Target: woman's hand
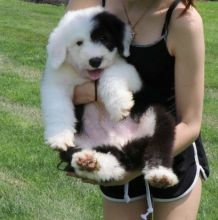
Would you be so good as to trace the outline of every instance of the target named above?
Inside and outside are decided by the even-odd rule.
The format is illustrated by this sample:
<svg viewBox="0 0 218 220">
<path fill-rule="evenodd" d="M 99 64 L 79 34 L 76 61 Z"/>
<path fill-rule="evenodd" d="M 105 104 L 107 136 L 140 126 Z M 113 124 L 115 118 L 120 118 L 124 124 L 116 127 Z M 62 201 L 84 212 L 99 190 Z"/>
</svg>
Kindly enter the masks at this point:
<svg viewBox="0 0 218 220">
<path fill-rule="evenodd" d="M 141 171 L 136 170 L 138 171 L 126 172 L 126 173 L 122 180 L 117 181 L 105 182 L 101 182 L 101 183 L 91 180 L 84 178 L 81 177 L 72 172 L 68 172 L 67 175 L 70 176 L 75 177 L 81 179 L 82 182 L 87 183 L 93 184 L 96 185 L 111 186 L 122 185 L 134 179 L 142 174 Z"/>
<path fill-rule="evenodd" d="M 74 92 L 73 102 L 75 105 L 84 104 L 86 104 L 95 101 L 95 86 L 94 82 L 88 82 L 81 85 L 76 86 Z"/>
<path fill-rule="evenodd" d="M 112 186 L 123 185 L 129 182 L 142 174 L 140 170 L 139 172 L 138 170 L 136 171 L 126 172 L 126 173 L 122 180 L 117 181 L 113 181 L 105 183 L 101 183 L 100 185 L 107 186 Z"/>
</svg>

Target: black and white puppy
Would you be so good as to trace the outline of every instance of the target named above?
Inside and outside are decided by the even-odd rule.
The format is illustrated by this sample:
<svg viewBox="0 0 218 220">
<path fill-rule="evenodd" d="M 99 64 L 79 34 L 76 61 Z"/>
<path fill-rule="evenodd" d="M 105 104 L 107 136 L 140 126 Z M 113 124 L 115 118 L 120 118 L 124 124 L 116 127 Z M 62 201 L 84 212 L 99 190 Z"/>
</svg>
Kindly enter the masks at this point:
<svg viewBox="0 0 218 220">
<path fill-rule="evenodd" d="M 175 185 L 178 181 L 177 177 L 172 170 L 172 149 L 174 138 L 174 123 L 171 117 L 161 107 L 153 106 L 136 107 L 143 105 L 133 98 L 135 94 L 143 96 L 143 85 L 139 75 L 134 67 L 126 62 L 124 58 L 129 55 L 129 47 L 132 39 L 130 28 L 117 18 L 100 7 L 91 8 L 68 12 L 50 35 L 48 47 L 48 57 L 41 85 L 42 110 L 45 123 L 45 140 L 52 148 L 61 150 L 60 157 L 80 176 L 101 182 L 122 179 L 126 172 L 140 169 L 148 181 L 155 186 L 164 187 Z M 103 105 L 95 102 L 83 106 L 83 111 L 79 111 L 78 118 L 72 100 L 75 86 L 91 80 L 98 80 L 98 96 Z"/>
</svg>

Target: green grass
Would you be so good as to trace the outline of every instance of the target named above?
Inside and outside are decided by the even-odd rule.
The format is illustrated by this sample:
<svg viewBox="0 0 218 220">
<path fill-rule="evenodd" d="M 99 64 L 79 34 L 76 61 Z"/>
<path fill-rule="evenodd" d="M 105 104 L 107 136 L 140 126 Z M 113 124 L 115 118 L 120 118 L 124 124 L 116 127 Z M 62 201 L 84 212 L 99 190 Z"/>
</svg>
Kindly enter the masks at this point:
<svg viewBox="0 0 218 220">
<path fill-rule="evenodd" d="M 43 69 L 46 55 L 45 51 L 48 35 L 55 26 L 57 22 L 64 12 L 64 8 L 54 6 L 33 4 L 14 0 L 0 0 L 0 7 L 0 97 L 0 195 L 0 219 L 5 220 L 17 219 L 15 220 L 53 219 L 96 220 L 102 218 L 101 199 L 98 189 L 98 187 L 87 184 L 83 184 L 78 180 L 66 176 L 55 168 L 58 162 L 58 156 L 43 144 L 43 131 L 40 112 L 39 87 L 40 76 Z"/>
<path fill-rule="evenodd" d="M 37 219 L 48 220 L 52 219 L 59 220 L 98 220 L 102 219 L 101 195 L 97 186 L 93 186 L 65 176 L 65 174 L 55 169 L 58 159 L 56 154 L 43 144 L 43 131 L 40 112 L 39 87 L 40 76 L 43 69 L 46 55 L 45 51 L 48 35 L 64 12 L 64 8 L 48 5 L 39 5 L 17 0 L 0 0 L 0 124 L 0 220 L 33 220 Z M 218 215 L 218 195 L 217 191 L 218 185 L 218 151 L 217 147 L 218 139 L 218 46 L 217 35 L 218 31 L 218 2 L 198 3 L 199 9 L 204 19 L 206 38 L 206 83 L 204 116 L 202 134 L 210 163 L 212 175 L 204 185 L 202 201 L 199 216 L 199 220 L 216 220 Z"/>
<path fill-rule="evenodd" d="M 218 195 L 217 188 L 218 190 L 218 151 L 217 147 L 218 141 L 218 80 L 218 40 L 217 36 L 218 28 L 217 24 L 218 22 L 218 2 L 208 2 L 206 3 L 202 3 L 198 5 L 199 10 L 203 18 L 205 29 L 206 51 L 206 68 L 205 75 L 206 73 L 204 111 L 203 119 L 202 134 L 209 161 L 210 163 L 211 175 L 207 182 L 204 184 L 201 207 L 199 211 L 199 219 L 202 220 L 208 219 L 209 220 L 214 220 L 218 219 L 218 209 L 217 211 L 218 203 L 217 199 Z"/>
</svg>

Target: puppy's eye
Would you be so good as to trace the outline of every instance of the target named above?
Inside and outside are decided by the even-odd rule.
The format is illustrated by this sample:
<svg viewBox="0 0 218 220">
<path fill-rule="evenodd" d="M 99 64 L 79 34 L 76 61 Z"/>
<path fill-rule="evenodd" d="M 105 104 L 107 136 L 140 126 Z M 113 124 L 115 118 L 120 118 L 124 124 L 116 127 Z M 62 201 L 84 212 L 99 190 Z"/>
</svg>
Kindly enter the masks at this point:
<svg viewBox="0 0 218 220">
<path fill-rule="evenodd" d="M 83 43 L 83 41 L 78 41 L 75 43 L 79 46 L 81 46 Z"/>
<path fill-rule="evenodd" d="M 103 41 L 107 40 L 106 36 L 104 35 L 100 35 L 99 38 L 100 41 Z"/>
<path fill-rule="evenodd" d="M 105 40 L 106 39 L 104 35 L 101 35 L 99 38 L 99 40 Z"/>
</svg>

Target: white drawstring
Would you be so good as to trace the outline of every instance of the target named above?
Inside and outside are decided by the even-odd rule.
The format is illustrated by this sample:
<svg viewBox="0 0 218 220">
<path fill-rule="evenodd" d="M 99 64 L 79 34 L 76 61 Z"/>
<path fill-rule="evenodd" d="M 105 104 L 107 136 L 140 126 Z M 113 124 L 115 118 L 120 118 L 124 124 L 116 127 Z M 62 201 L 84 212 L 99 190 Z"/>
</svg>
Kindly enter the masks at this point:
<svg viewBox="0 0 218 220">
<path fill-rule="evenodd" d="M 128 193 L 129 191 L 129 183 L 126 183 L 124 186 L 124 199 L 126 203 L 129 203 L 130 202 L 130 198 Z"/>
<path fill-rule="evenodd" d="M 146 213 L 141 215 L 141 217 L 143 220 L 147 220 L 147 218 L 152 212 L 153 214 L 153 208 L 151 196 L 150 191 L 149 185 L 147 181 L 145 181 L 146 192 L 146 196 L 148 208 Z M 129 183 L 126 183 L 124 186 L 124 199 L 126 203 L 129 203 L 130 202 L 130 198 L 128 192 L 129 194 Z"/>
<path fill-rule="evenodd" d="M 146 196 L 148 208 L 146 213 L 141 215 L 141 217 L 143 220 L 147 220 L 147 218 L 152 212 L 153 214 L 153 208 L 151 196 L 150 191 L 149 185 L 147 181 L 145 181 L 146 191 Z"/>
</svg>

